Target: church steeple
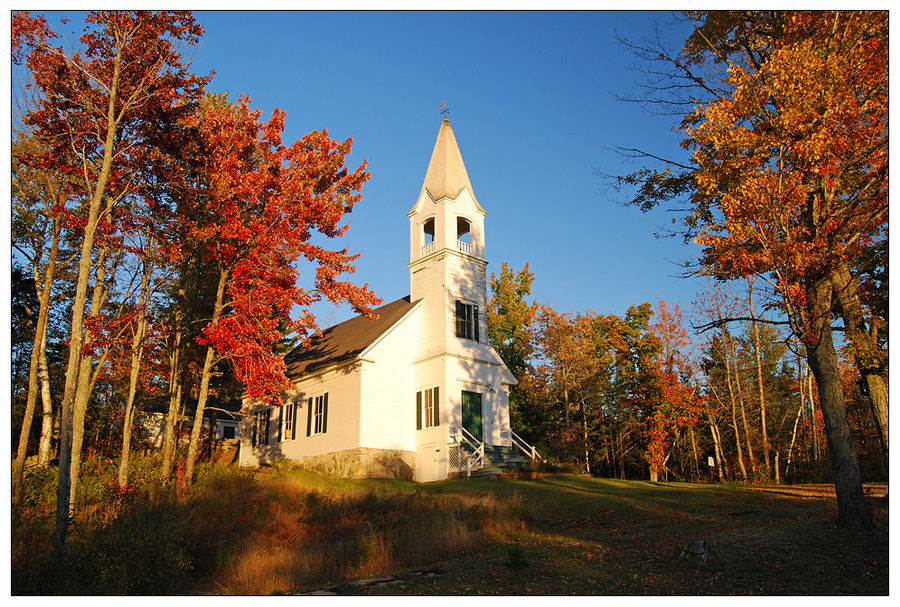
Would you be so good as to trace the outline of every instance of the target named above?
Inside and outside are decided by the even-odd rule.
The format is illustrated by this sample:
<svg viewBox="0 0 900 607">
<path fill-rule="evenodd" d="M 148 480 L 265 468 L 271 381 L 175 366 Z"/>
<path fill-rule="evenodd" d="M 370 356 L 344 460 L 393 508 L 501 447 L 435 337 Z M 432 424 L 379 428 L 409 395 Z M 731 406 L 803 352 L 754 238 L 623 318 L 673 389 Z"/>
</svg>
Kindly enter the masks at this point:
<svg viewBox="0 0 900 607">
<path fill-rule="evenodd" d="M 442 121 L 421 190 L 416 203 L 410 213 L 410 263 L 438 251 L 446 249 L 484 260 L 483 218 L 486 212 L 477 201 L 455 136 L 449 121 L 446 116 Z"/>
<path fill-rule="evenodd" d="M 484 223 L 486 212 L 476 200 L 457 141 L 448 119 L 444 118 L 440 127 L 422 187 L 415 205 L 408 215 L 410 223 L 410 289 L 412 300 L 423 300 L 421 316 L 433 339 L 424 341 L 420 346 L 422 355 L 482 351 L 487 357 L 489 348 L 486 341 L 486 261 Z"/>
<path fill-rule="evenodd" d="M 456 199 L 466 186 L 474 199 L 474 192 L 470 181 L 449 120 L 445 117 L 442 122 L 432 154 L 423 185 L 423 190 L 427 192 L 433 200 L 438 200 L 444 197 Z"/>
</svg>

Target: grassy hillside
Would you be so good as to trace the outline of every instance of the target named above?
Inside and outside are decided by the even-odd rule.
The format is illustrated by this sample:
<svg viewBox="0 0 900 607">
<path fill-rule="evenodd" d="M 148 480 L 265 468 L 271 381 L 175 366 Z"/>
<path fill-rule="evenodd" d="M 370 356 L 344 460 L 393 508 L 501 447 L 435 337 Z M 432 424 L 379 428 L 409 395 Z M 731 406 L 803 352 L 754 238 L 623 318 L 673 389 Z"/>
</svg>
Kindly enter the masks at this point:
<svg viewBox="0 0 900 607">
<path fill-rule="evenodd" d="M 160 489 L 149 473 L 123 494 L 110 488 L 105 465 L 95 464 L 82 492 L 82 511 L 72 541 L 72 561 L 65 575 L 51 557 L 52 476 L 30 476 L 24 504 L 13 508 L 12 590 L 14 594 L 92 593 L 165 594 L 188 593 L 243 594 L 294 593 L 326 589 L 339 594 L 887 594 L 888 586 L 887 486 L 867 486 L 877 516 L 875 530 L 853 531 L 836 525 L 833 491 L 826 486 L 752 488 L 720 485 L 660 484 L 561 475 L 529 480 L 510 479 L 442 482 L 426 485 L 391 480 L 341 481 L 287 469 L 271 469 L 255 472 L 221 468 L 204 468 L 197 489 L 189 493 Z M 708 558 L 679 556 L 686 542 L 703 539 L 708 544 Z M 374 577 L 376 581 L 363 585 L 352 581 Z"/>
</svg>

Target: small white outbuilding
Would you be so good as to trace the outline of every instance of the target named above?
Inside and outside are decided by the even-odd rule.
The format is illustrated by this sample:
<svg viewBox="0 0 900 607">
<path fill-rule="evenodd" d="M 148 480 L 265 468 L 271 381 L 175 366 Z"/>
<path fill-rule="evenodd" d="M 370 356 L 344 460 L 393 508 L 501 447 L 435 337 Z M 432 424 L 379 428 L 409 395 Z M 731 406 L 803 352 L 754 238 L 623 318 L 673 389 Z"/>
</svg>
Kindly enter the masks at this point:
<svg viewBox="0 0 900 607">
<path fill-rule="evenodd" d="M 536 453 L 510 430 L 508 391 L 517 381 L 487 339 L 487 297 L 484 219 L 486 212 L 476 199 L 449 119 L 443 119 L 417 203 L 408 214 L 410 230 L 410 295 L 377 308 L 377 321 L 359 316 L 321 331 L 306 348 L 296 348 L 285 356 L 288 376 L 295 386 L 279 407 L 245 406 L 239 464 L 252 466 L 286 459 L 312 469 L 339 476 L 408 478 L 423 482 L 497 471 L 504 465 L 528 461 L 516 455 L 516 449 L 533 459 Z"/>
</svg>

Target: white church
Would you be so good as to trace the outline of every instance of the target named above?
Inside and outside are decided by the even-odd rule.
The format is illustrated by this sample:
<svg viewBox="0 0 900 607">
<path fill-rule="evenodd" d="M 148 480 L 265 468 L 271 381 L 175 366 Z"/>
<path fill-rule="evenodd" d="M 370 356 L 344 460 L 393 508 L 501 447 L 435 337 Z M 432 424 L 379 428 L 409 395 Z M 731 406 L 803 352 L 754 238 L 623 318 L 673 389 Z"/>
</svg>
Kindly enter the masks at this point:
<svg viewBox="0 0 900 607">
<path fill-rule="evenodd" d="M 287 373 L 295 388 L 284 396 L 282 407 L 245 407 L 239 457 L 240 466 L 255 466 L 285 459 L 305 468 L 343 477 L 392 477 L 427 482 L 450 478 L 494 474 L 511 465 L 520 465 L 540 456 L 510 428 L 508 395 L 515 378 L 488 341 L 484 210 L 475 197 L 449 119 L 443 119 L 419 197 L 408 215 L 410 230 L 410 295 L 375 309 L 376 322 L 361 315 L 321 331 L 307 347 L 298 347 L 286 355 Z"/>
</svg>

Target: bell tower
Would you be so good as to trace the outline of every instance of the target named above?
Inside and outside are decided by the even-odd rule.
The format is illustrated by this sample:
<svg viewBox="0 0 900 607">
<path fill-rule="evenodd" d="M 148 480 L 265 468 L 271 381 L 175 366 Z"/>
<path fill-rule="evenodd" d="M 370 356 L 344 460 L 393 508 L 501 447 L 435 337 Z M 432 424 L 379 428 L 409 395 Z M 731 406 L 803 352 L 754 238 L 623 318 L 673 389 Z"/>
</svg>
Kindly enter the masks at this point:
<svg viewBox="0 0 900 607">
<path fill-rule="evenodd" d="M 410 223 L 410 289 L 412 301 L 423 300 L 423 318 L 427 335 L 420 344 L 420 356 L 466 352 L 470 354 L 487 347 L 486 300 L 486 258 L 484 228 L 485 211 L 477 201 L 449 120 L 445 117 L 442 121 L 421 190 L 415 205 L 408 215 Z"/>
</svg>

